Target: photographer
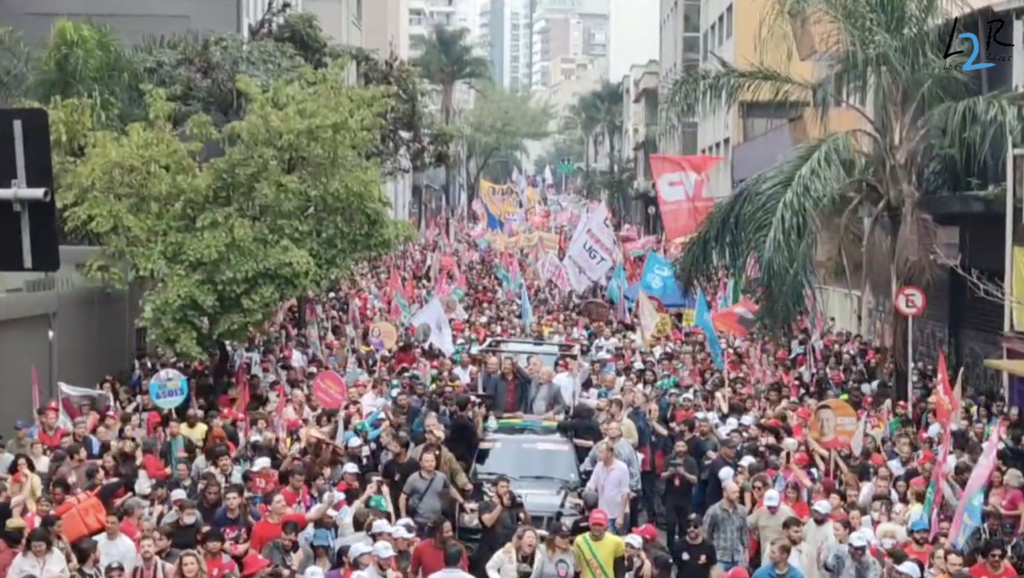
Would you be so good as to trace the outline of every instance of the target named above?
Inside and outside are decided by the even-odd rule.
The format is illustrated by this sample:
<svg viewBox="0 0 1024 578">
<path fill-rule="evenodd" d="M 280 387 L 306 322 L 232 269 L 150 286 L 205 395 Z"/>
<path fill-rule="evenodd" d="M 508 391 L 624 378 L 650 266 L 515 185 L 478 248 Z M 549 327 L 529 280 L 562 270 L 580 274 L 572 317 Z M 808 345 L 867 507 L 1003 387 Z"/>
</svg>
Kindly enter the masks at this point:
<svg viewBox="0 0 1024 578">
<path fill-rule="evenodd" d="M 520 525 L 528 520 L 525 510 L 521 501 L 510 489 L 510 479 L 504 476 L 498 476 L 493 483 L 494 493 L 490 500 L 481 503 L 479 512 L 482 529 L 482 535 L 477 560 L 485 562 L 503 546 L 511 541 Z"/>
</svg>

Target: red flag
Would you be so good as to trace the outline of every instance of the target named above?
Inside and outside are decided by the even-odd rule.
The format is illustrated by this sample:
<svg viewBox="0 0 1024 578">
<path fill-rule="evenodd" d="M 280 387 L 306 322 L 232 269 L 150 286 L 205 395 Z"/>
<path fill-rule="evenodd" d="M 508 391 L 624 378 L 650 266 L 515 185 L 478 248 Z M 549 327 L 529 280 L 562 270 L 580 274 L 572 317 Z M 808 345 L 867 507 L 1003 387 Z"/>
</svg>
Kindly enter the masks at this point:
<svg viewBox="0 0 1024 578">
<path fill-rule="evenodd" d="M 705 191 L 707 172 L 722 158 L 703 155 L 681 156 L 659 155 L 650 155 L 650 162 L 658 194 L 659 204 L 667 238 L 672 241 L 689 237 L 697 232 L 703 220 L 711 210 L 715 200 Z"/>
<path fill-rule="evenodd" d="M 952 417 L 953 403 L 952 405 L 953 393 L 952 388 L 950 384 L 946 360 L 944 352 L 940 351 L 938 360 L 937 375 L 938 386 L 935 394 L 936 420 L 946 430 L 950 429 Z"/>
</svg>

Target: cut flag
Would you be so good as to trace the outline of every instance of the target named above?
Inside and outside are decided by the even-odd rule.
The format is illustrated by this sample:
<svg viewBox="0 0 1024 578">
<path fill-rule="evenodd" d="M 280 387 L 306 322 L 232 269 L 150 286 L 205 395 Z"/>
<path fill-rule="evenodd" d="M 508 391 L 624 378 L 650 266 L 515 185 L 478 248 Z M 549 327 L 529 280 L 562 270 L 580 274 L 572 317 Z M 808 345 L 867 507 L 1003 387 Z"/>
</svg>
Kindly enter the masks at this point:
<svg viewBox="0 0 1024 578">
<path fill-rule="evenodd" d="M 678 156 L 654 154 L 649 156 L 666 237 L 670 241 L 687 238 L 697 232 L 702 222 L 714 206 L 714 199 L 706 192 L 707 174 L 721 158 L 703 155 Z"/>
<path fill-rule="evenodd" d="M 695 315 L 695 326 L 703 332 L 705 336 L 705 340 L 715 366 L 720 370 L 724 369 L 724 361 L 723 350 L 717 333 L 711 318 L 711 313 L 702 289 L 698 291 Z"/>
</svg>

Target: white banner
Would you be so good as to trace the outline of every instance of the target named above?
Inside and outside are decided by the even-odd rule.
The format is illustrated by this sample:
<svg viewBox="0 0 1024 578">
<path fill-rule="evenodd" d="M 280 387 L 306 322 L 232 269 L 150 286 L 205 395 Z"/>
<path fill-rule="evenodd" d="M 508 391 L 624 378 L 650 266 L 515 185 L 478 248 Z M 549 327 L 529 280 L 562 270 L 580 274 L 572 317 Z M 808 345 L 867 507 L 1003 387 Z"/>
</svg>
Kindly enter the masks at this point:
<svg viewBox="0 0 1024 578">
<path fill-rule="evenodd" d="M 616 236 L 609 222 L 607 209 L 602 205 L 590 211 L 586 218 L 577 228 L 565 256 L 564 265 L 569 272 L 569 277 L 579 292 L 579 283 L 573 277 L 583 275 L 588 280 L 587 285 L 592 282 L 598 283 L 602 286 L 606 285 L 608 271 L 618 262 L 616 247 Z"/>
<path fill-rule="evenodd" d="M 555 277 L 561 264 L 560 263 L 555 255 L 546 251 L 537 266 L 540 277 L 546 283 Z"/>
<path fill-rule="evenodd" d="M 69 431 L 73 428 L 73 420 L 78 417 L 90 417 L 82 412 L 85 403 L 89 403 L 89 409 L 93 410 L 102 415 L 113 405 L 113 399 L 111 395 L 103 391 L 72 386 L 58 381 L 58 396 L 60 408 L 58 425 Z"/>
</svg>

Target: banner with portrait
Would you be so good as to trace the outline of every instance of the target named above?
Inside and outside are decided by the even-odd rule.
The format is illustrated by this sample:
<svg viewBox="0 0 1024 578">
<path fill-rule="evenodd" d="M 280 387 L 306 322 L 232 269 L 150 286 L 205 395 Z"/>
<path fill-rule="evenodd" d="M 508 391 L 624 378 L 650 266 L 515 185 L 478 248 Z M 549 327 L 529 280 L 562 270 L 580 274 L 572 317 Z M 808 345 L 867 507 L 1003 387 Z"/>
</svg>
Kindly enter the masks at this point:
<svg viewBox="0 0 1024 578">
<path fill-rule="evenodd" d="M 857 414 L 851 405 L 844 401 L 832 399 L 819 403 L 815 409 L 809 424 L 811 437 L 816 442 L 822 447 L 829 450 L 836 450 L 850 447 L 852 439 L 856 433 L 858 426 Z"/>
<path fill-rule="evenodd" d="M 526 207 L 522 207 L 523 199 L 517 187 L 509 184 L 503 185 L 484 180 L 480 180 L 478 188 L 478 197 L 481 201 L 488 228 L 492 230 L 505 230 L 507 224 L 527 222 L 534 212 L 542 205 L 541 196 L 534 187 L 526 187 Z"/>
</svg>

